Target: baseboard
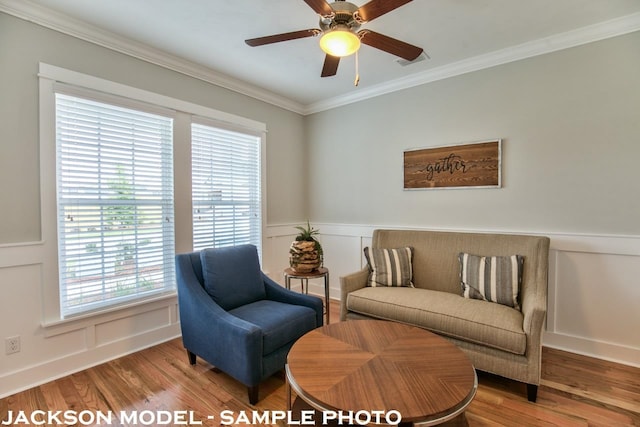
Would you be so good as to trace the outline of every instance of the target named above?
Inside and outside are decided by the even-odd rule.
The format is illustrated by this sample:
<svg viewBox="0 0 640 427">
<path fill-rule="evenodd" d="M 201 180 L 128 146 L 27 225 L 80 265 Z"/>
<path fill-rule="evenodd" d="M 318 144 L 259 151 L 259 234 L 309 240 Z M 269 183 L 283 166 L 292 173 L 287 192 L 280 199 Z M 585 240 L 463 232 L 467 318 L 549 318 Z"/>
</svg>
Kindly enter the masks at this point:
<svg viewBox="0 0 640 427">
<path fill-rule="evenodd" d="M 632 347 L 624 346 L 619 344 L 600 341 L 589 338 L 578 337 L 560 333 L 545 332 L 543 336 L 543 346 L 581 355 L 625 365 L 640 368 L 640 349 Z"/>
</svg>

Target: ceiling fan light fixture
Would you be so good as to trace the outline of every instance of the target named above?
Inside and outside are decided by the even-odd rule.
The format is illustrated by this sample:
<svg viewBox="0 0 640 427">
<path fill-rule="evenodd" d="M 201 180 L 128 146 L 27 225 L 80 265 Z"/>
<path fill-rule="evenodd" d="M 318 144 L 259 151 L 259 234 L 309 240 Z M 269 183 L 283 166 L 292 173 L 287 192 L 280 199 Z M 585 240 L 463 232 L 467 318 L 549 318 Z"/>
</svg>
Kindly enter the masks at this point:
<svg viewBox="0 0 640 427">
<path fill-rule="evenodd" d="M 361 44 L 359 37 L 346 26 L 340 26 L 324 33 L 320 39 L 319 43 L 322 50 L 329 55 L 337 57 L 343 57 L 351 55 L 359 49 Z"/>
</svg>

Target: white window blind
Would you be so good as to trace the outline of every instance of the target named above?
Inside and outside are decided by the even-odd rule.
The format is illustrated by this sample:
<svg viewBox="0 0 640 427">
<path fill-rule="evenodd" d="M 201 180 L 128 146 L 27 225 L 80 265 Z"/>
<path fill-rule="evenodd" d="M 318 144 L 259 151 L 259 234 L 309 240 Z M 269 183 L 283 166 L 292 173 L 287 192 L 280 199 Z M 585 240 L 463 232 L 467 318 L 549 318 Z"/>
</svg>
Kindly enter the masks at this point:
<svg viewBox="0 0 640 427">
<path fill-rule="evenodd" d="M 63 317 L 166 292 L 175 289 L 174 248 L 172 118 L 62 93 L 56 93 L 56 161 L 58 216 L 58 245 L 61 311 Z"/>
<path fill-rule="evenodd" d="M 194 216 L 193 221 L 193 250 L 242 244 L 253 244 L 261 251 L 262 224 L 261 203 L 261 138 L 257 136 L 218 128 L 193 122 L 192 127 L 192 196 Z"/>
</svg>

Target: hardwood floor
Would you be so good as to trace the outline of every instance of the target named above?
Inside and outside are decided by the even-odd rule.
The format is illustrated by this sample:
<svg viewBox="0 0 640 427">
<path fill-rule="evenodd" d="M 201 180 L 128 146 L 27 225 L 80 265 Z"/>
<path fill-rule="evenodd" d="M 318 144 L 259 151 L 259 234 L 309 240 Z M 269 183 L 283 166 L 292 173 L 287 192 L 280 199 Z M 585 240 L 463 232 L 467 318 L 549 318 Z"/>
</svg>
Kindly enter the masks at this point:
<svg viewBox="0 0 640 427">
<path fill-rule="evenodd" d="M 185 420 L 202 421 L 203 426 L 234 425 L 249 425 L 245 420 L 234 419 L 244 410 L 246 414 L 286 410 L 284 376 L 276 375 L 260 385 L 260 401 L 254 407 L 248 404 L 246 388 L 226 375 L 217 371 L 200 359 L 195 367 L 190 365 L 180 340 L 176 339 L 148 349 L 16 394 L 0 400 L 0 424 L 22 411 L 29 417 L 36 411 L 85 411 L 85 417 L 90 417 L 90 413 L 113 413 L 112 424 L 104 422 L 95 425 L 159 425 L 162 420 L 149 424 L 150 417 L 162 411 L 192 411 Z M 480 372 L 478 393 L 465 414 L 455 425 L 476 426 L 640 426 L 640 369 L 616 364 L 556 350 L 545 348 L 543 352 L 543 382 L 539 390 L 537 404 L 527 402 L 525 385 Z M 121 410 L 127 415 L 143 414 L 136 424 L 120 419 Z M 339 320 L 338 303 L 332 303 L 331 310 L 332 323 Z M 224 410 L 233 412 L 233 416 L 221 419 Z M 284 421 L 278 423 L 256 425 L 285 425 Z M 76 425 L 90 425 L 79 421 Z"/>
</svg>

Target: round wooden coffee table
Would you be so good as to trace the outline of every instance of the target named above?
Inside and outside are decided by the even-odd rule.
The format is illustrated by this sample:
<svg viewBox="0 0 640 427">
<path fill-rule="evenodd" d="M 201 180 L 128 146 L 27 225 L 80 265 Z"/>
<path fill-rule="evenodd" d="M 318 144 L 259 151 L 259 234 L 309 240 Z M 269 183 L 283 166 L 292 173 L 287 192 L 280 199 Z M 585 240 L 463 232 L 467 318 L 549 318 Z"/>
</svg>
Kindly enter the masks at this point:
<svg viewBox="0 0 640 427">
<path fill-rule="evenodd" d="M 460 415 L 471 402 L 477 390 L 477 378 L 475 370 L 466 355 L 453 344 L 443 338 L 423 329 L 393 322 L 374 320 L 350 320 L 321 327 L 308 333 L 298 340 L 290 350 L 285 368 L 286 372 L 288 406 L 291 410 L 291 390 L 316 411 L 350 413 L 376 413 L 398 411 L 402 418 L 402 425 L 433 425 L 442 423 Z"/>
</svg>

